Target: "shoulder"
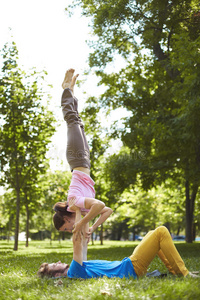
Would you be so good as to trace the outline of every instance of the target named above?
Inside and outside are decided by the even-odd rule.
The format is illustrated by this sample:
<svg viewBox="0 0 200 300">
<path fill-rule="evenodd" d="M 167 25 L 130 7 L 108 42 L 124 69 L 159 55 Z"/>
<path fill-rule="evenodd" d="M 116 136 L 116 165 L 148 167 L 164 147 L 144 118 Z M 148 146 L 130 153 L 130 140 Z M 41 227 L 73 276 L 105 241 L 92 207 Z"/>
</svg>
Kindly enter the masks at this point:
<svg viewBox="0 0 200 300">
<path fill-rule="evenodd" d="M 84 265 L 80 265 L 77 261 L 73 260 L 72 261 L 70 267 L 68 271 L 67 276 L 70 278 L 86 278 L 86 274 Z"/>
</svg>

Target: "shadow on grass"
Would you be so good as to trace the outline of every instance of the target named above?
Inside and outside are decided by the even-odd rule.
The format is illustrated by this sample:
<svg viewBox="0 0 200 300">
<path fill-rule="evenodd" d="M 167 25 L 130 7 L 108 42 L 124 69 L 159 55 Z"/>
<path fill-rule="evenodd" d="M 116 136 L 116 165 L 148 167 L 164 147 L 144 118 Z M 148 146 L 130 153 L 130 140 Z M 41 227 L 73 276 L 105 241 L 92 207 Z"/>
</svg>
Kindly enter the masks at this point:
<svg viewBox="0 0 200 300">
<path fill-rule="evenodd" d="M 11 251 L 13 250 L 13 246 L 8 247 L 10 246 L 5 246 L 1 247 L 0 245 L 0 250 L 2 250 L 2 251 L 7 249 Z"/>
<path fill-rule="evenodd" d="M 65 245 L 67 246 L 60 245 L 56 246 L 57 245 L 53 246 L 55 245 L 51 246 L 46 246 L 41 248 L 46 249 L 61 249 L 72 248 L 72 246 L 68 245 L 70 246 Z"/>
<path fill-rule="evenodd" d="M 10 249 L 4 251 L 0 251 L 0 255 L 3 255 L 7 253 L 12 253 L 14 252 Z M 5 248 L 4 247 L 4 249 L 5 249 Z"/>
<path fill-rule="evenodd" d="M 0 273 L 7 274 L 15 273 L 20 272 L 31 276 L 36 275 L 37 271 L 42 263 L 45 262 L 50 263 L 59 261 L 64 262 L 70 264 L 72 260 L 73 254 L 72 249 L 72 245 L 54 246 L 50 247 L 44 244 L 40 249 L 36 247 L 29 250 L 31 252 L 23 253 L 24 250 L 16 251 L 7 250 L 7 247 L 4 247 L 5 251 L 0 251 Z M 136 246 L 133 242 L 133 245 L 115 245 L 110 246 L 109 244 L 102 247 L 101 245 L 88 245 L 88 260 L 100 259 L 105 260 L 120 260 L 131 255 Z M 185 262 L 185 259 L 193 269 L 197 268 L 200 269 L 200 262 L 199 258 L 200 248 L 200 243 L 187 244 L 185 243 L 177 243 L 176 247 Z M 29 251 L 26 248 L 25 251 Z"/>
<path fill-rule="evenodd" d="M 163 279 L 154 279 L 145 277 L 138 280 L 130 279 L 121 279 L 117 278 L 111 279 L 103 278 L 98 280 L 92 279 L 83 281 L 66 278 L 61 280 L 61 285 L 58 285 L 59 280 L 45 278 L 43 279 L 37 277 L 37 272 L 42 262 L 52 263 L 60 260 L 70 264 L 72 260 L 73 254 L 72 243 L 67 241 L 60 244 L 56 242 L 51 245 L 47 242 L 41 242 L 31 242 L 27 249 L 23 243 L 20 244 L 19 251 L 12 250 L 13 245 L 4 244 L 0 249 L 0 300 L 30 299 L 39 300 L 62 300 L 99 299 L 111 299 L 105 292 L 111 295 L 112 299 L 161 299 L 165 300 L 190 299 L 200 299 L 199 280 L 194 280 L 168 276 Z M 89 245 L 88 250 L 88 259 L 119 260 L 131 255 L 138 243 L 132 242 L 105 241 L 104 245 Z M 175 244 L 187 266 L 191 270 L 200 270 L 200 261 L 199 257 L 200 249 L 200 243 L 189 244 L 177 242 Z M 157 269 L 165 274 L 167 270 L 157 256 L 151 264 L 150 271 Z"/>
</svg>

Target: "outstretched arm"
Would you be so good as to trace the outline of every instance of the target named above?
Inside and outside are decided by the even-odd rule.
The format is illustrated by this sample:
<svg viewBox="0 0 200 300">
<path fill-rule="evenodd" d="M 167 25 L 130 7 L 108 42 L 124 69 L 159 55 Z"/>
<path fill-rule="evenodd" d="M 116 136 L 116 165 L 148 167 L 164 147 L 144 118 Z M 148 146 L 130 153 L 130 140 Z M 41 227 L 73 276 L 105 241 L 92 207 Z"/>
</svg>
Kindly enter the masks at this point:
<svg viewBox="0 0 200 300">
<path fill-rule="evenodd" d="M 100 214 L 100 216 L 93 225 L 89 228 L 89 232 L 90 234 L 96 230 L 99 225 L 100 225 L 111 215 L 113 211 L 112 209 L 108 207 L 104 207 Z"/>
<path fill-rule="evenodd" d="M 73 259 L 81 264 L 83 260 L 84 261 L 87 261 L 87 247 L 90 237 L 90 233 L 88 236 L 89 228 L 89 223 L 87 223 L 82 227 L 83 231 L 73 232 Z M 84 216 L 88 213 L 84 212 L 81 212 L 79 207 L 78 209 L 78 207 L 74 205 L 75 199 L 76 198 L 73 198 L 69 200 L 70 209 L 71 209 L 75 211 L 75 224 L 81 220 L 81 214 L 83 214 Z"/>
<path fill-rule="evenodd" d="M 72 241 L 73 239 L 73 260 L 74 260 L 80 264 L 82 265 L 83 259 L 83 235 L 82 231 L 77 231 L 79 232 L 73 233 Z M 78 207 L 75 211 L 76 215 L 75 220 L 75 222 L 79 222 L 81 219 L 81 212 L 79 208 Z"/>
<path fill-rule="evenodd" d="M 75 224 L 73 233 L 78 231 L 90 221 L 94 218 L 99 214 L 100 214 L 100 216 L 97 221 L 93 224 L 91 233 L 108 218 L 112 212 L 112 209 L 107 207 L 105 207 L 105 205 L 102 201 L 91 198 L 85 198 L 85 208 L 90 209 L 86 216 L 79 221 L 79 222 Z"/>
<path fill-rule="evenodd" d="M 90 239 L 88 236 L 89 228 L 89 223 L 88 223 L 84 226 L 83 233 L 83 252 L 82 250 L 83 256 L 83 261 L 87 261 L 87 251 L 88 243 Z"/>
</svg>

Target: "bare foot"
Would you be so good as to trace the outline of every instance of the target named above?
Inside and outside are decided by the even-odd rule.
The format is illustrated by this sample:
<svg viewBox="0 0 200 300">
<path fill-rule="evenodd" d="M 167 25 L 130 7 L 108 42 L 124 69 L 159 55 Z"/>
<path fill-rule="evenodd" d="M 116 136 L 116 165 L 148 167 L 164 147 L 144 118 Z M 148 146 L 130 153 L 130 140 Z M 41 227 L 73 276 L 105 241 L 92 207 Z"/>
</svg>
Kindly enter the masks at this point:
<svg viewBox="0 0 200 300">
<path fill-rule="evenodd" d="M 79 75 L 80 74 L 75 74 L 77 75 L 73 76 L 71 83 L 71 84 L 70 88 L 73 94 L 74 94 L 74 88 L 77 78 Z"/>
<path fill-rule="evenodd" d="M 80 74 L 78 74 L 74 76 L 73 75 L 75 71 L 74 69 L 68 69 L 65 74 L 65 76 L 64 80 L 62 84 L 63 89 L 70 88 L 73 94 L 74 90 L 74 86 L 76 82 L 76 80 L 79 75 Z"/>
</svg>

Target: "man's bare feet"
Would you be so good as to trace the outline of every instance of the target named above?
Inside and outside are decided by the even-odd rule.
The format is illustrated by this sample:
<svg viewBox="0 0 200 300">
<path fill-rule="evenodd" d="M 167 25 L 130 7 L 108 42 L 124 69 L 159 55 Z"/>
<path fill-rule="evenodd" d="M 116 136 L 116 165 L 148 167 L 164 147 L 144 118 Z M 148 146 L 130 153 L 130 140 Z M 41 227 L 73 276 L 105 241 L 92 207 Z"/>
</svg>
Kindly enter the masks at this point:
<svg viewBox="0 0 200 300">
<path fill-rule="evenodd" d="M 74 88 L 76 81 L 76 80 L 79 75 L 80 74 L 78 74 L 74 76 L 73 75 L 75 71 L 74 69 L 68 69 L 65 74 L 65 76 L 64 80 L 62 84 L 63 89 L 69 88 L 69 90 L 70 88 L 73 94 L 74 92 Z"/>
</svg>

